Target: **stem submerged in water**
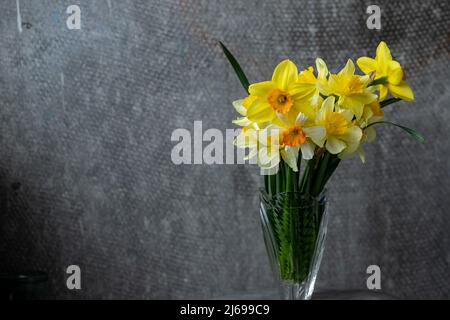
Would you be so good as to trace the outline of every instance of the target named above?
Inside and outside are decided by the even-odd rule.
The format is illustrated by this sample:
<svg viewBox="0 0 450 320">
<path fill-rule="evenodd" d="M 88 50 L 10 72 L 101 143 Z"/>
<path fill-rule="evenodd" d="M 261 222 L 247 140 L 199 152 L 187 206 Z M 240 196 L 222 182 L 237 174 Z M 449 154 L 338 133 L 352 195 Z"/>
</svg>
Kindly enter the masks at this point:
<svg viewBox="0 0 450 320">
<path fill-rule="evenodd" d="M 298 165 L 299 171 L 295 172 L 282 160 L 280 161 L 278 173 L 264 177 L 266 192 L 269 197 L 269 204 L 266 211 L 267 217 L 272 230 L 275 248 L 274 249 L 281 278 L 286 281 L 301 283 L 307 280 L 313 259 L 321 221 L 325 209 L 321 195 L 327 182 L 340 162 L 338 157 L 327 152 L 327 151 L 317 153 L 315 157 L 308 161 L 300 180 L 300 159 Z"/>
</svg>

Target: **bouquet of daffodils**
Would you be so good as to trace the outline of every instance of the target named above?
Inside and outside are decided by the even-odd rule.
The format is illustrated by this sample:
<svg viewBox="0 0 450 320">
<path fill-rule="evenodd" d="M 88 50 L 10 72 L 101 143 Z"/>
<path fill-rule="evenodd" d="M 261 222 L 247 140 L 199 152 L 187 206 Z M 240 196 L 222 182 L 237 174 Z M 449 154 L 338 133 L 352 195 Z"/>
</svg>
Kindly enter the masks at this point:
<svg viewBox="0 0 450 320">
<path fill-rule="evenodd" d="M 424 139 L 414 130 L 386 120 L 383 111 L 385 107 L 402 100 L 411 102 L 414 98 L 413 91 L 405 81 L 402 67 L 398 61 L 394 60 L 386 43 L 382 41 L 377 47 L 375 57 L 360 57 L 356 63 L 362 73 L 357 75 L 355 65 L 350 58 L 343 69 L 336 74 L 331 73 L 323 59 L 316 58 L 315 67 L 309 66 L 301 72 L 291 60 L 284 60 L 276 66 L 271 79 L 250 85 L 244 72 L 228 49 L 221 43 L 224 52 L 247 92 L 247 97 L 233 102 L 233 106 L 240 115 L 233 123 L 243 128 L 235 141 L 237 148 L 247 148 L 246 159 L 253 159 L 264 171 L 264 181 L 263 200 L 272 205 L 265 211 L 265 220 L 272 231 L 266 241 L 272 242 L 274 261 L 283 281 L 305 282 L 308 277 L 319 232 L 322 212 L 316 210 L 308 217 L 304 210 L 293 212 L 292 208 L 306 208 L 305 199 L 316 199 L 322 195 L 325 186 L 342 159 L 347 159 L 356 154 L 365 162 L 363 145 L 374 140 L 376 135 L 375 128 L 382 124 L 393 125 L 405 131 L 420 142 Z M 297 247 L 306 252 L 300 255 L 303 262 L 298 262 Z M 301 171 L 302 164 L 306 167 Z"/>
<path fill-rule="evenodd" d="M 423 140 L 421 136 L 412 129 L 384 120 L 383 108 L 401 100 L 411 101 L 415 98 L 413 92 L 404 79 L 404 72 L 399 62 L 393 59 L 389 49 L 384 41 L 378 45 L 375 58 L 362 57 L 357 60 L 357 65 L 364 75 L 358 75 L 353 61 L 349 59 L 343 69 L 337 74 L 330 73 L 325 62 L 318 57 L 315 62 L 316 70 L 311 66 L 300 72 L 295 64 L 290 60 L 285 60 L 277 65 L 270 80 L 256 83 L 250 85 L 239 64 L 222 43 L 222 47 L 248 94 L 245 98 L 233 102 L 233 106 L 241 116 L 232 122 L 243 128 L 235 141 L 236 147 L 249 149 L 246 159 L 255 158 L 259 166 L 266 170 L 266 190 L 272 194 L 287 191 L 298 190 L 309 195 L 319 195 L 341 159 L 346 159 L 358 154 L 363 162 L 365 161 L 363 146 L 365 142 L 371 142 L 376 138 L 375 125 L 388 124 L 401 128 L 418 140 Z M 276 185 L 271 177 L 284 165 L 288 166 L 289 172 L 293 179 L 288 185 Z M 307 161 L 307 167 L 300 181 L 296 180 L 299 175 L 301 159 Z M 389 92 L 392 97 L 388 98 Z"/>
</svg>

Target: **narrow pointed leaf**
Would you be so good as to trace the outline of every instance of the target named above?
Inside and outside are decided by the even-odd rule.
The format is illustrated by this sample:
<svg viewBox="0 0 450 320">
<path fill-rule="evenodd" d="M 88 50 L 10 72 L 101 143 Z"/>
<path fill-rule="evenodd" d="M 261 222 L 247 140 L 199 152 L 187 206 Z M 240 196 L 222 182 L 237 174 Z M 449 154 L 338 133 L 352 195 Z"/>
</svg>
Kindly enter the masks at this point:
<svg viewBox="0 0 450 320">
<path fill-rule="evenodd" d="M 237 61 L 231 53 L 223 43 L 219 41 L 219 43 L 223 51 L 229 62 L 233 68 L 242 85 L 247 92 L 248 94 L 248 89 L 250 84 L 244 72 L 241 67 Z"/>
<path fill-rule="evenodd" d="M 423 143 L 425 140 L 418 132 L 413 129 L 407 127 L 394 123 L 387 121 L 381 121 L 379 122 L 375 122 L 370 124 L 365 128 L 367 128 L 374 125 L 381 124 L 389 124 L 398 127 L 402 129 L 412 136 L 412 137 L 418 141 L 418 142 Z"/>
</svg>

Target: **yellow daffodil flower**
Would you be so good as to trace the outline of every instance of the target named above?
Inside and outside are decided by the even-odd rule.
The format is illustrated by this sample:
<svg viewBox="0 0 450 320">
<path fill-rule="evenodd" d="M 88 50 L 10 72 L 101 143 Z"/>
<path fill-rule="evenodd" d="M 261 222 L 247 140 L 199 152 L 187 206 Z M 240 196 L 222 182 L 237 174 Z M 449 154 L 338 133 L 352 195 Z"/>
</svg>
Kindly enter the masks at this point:
<svg viewBox="0 0 450 320">
<path fill-rule="evenodd" d="M 384 100 L 389 90 L 393 97 L 399 98 L 408 101 L 414 100 L 414 95 L 412 90 L 407 83 L 403 80 L 404 76 L 403 70 L 399 62 L 393 60 L 389 49 L 386 43 L 383 40 L 378 46 L 376 50 L 376 55 L 375 59 L 368 57 L 362 57 L 357 60 L 358 67 L 366 74 L 373 73 L 375 74 L 375 79 L 386 78 L 386 82 L 384 84 L 380 84 L 380 100 Z"/>
<path fill-rule="evenodd" d="M 253 84 L 249 86 L 249 94 L 257 97 L 247 110 L 247 118 L 251 121 L 255 122 L 259 124 L 271 121 L 276 123 L 277 114 L 281 114 L 291 118 L 295 118 L 300 111 L 312 117 L 314 112 L 310 104 L 309 99 L 313 93 L 311 87 L 298 82 L 298 70 L 295 64 L 289 60 L 283 60 L 275 69 L 271 81 L 267 81 Z"/>
<path fill-rule="evenodd" d="M 331 154 L 339 154 L 344 151 L 347 153 L 354 153 L 358 148 L 362 135 L 362 130 L 352 122 L 353 113 L 348 110 L 335 107 L 335 100 L 334 95 L 325 99 L 318 113 L 316 120 L 316 125 L 323 126 L 326 130 L 326 140 L 325 147 Z"/>
<path fill-rule="evenodd" d="M 322 104 L 323 100 L 320 93 L 325 94 L 326 92 L 326 88 L 328 84 L 327 80 L 329 72 L 326 63 L 320 58 L 316 58 L 316 69 L 318 73 L 317 78 L 314 74 L 314 68 L 311 66 L 306 69 L 299 74 L 298 82 L 304 84 L 309 85 L 314 93 L 311 99 L 312 106 L 316 109 Z"/>
<path fill-rule="evenodd" d="M 328 81 L 328 95 L 335 95 L 339 97 L 339 99 L 337 103 L 339 107 L 350 110 L 356 117 L 358 119 L 362 116 L 364 105 L 371 103 L 377 99 L 377 95 L 373 93 L 375 87 L 368 87 L 368 85 L 371 81 L 370 75 L 363 76 L 355 75 L 355 66 L 351 59 L 349 59 L 345 67 L 337 74 L 330 74 Z"/>
</svg>

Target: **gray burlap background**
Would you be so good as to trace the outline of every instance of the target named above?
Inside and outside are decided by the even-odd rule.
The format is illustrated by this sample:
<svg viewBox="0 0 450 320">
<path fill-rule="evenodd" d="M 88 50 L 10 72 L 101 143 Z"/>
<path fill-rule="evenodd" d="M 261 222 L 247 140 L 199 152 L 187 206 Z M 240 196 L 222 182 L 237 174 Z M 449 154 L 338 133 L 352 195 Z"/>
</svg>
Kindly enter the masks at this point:
<svg viewBox="0 0 450 320">
<path fill-rule="evenodd" d="M 268 79 L 276 63 L 288 56 L 303 68 L 313 63 L 316 56 L 324 57 L 332 71 L 339 71 L 347 59 L 373 53 L 380 39 L 386 40 L 396 58 L 401 61 L 416 95 L 415 103 L 396 105 L 386 113 L 391 120 L 415 128 L 425 136 L 426 144 L 419 144 L 394 127 L 380 127 L 377 142 L 367 148 L 367 162 L 364 166 L 356 159 L 342 163 L 330 185 L 331 217 L 328 240 L 317 287 L 366 289 L 366 266 L 377 263 L 382 269 L 382 290 L 402 298 L 450 298 L 449 181 L 450 87 L 450 6 L 448 1 L 377 1 L 382 10 L 382 31 L 366 29 L 368 1 L 151 1 L 87 1 L 19 0 L 23 31 L 18 33 L 16 1 L 0 2 L 0 271 L 37 269 L 49 272 L 52 298 L 205 298 L 269 289 L 273 286 L 259 226 L 257 189 L 260 182 L 257 168 L 243 165 L 177 166 L 171 163 L 171 132 L 177 128 L 193 129 L 193 120 L 203 120 L 203 128 L 232 128 L 231 121 L 236 115 L 230 103 L 245 94 L 215 41 L 223 40 L 240 61 L 252 82 Z M 74 263 L 82 268 L 82 291 L 67 290 L 65 268 Z M 82 30 L 67 30 L 65 8 L 74 2 L 81 6 Z"/>
</svg>

